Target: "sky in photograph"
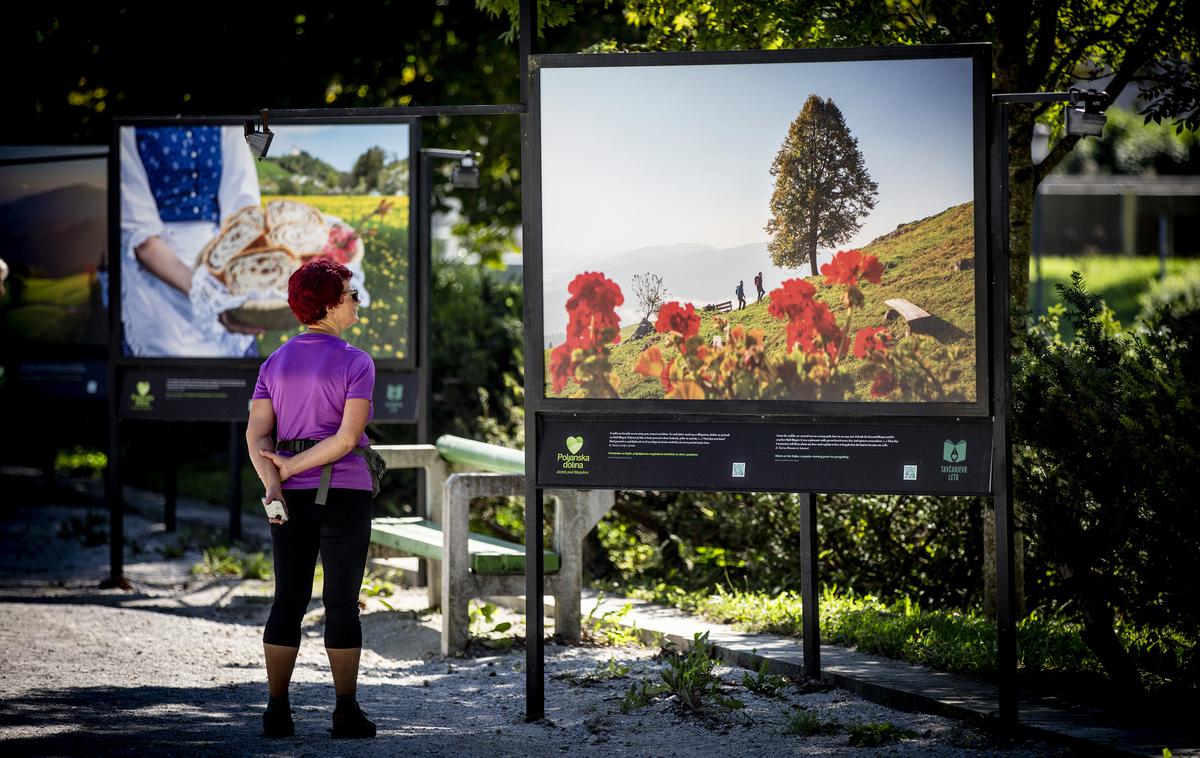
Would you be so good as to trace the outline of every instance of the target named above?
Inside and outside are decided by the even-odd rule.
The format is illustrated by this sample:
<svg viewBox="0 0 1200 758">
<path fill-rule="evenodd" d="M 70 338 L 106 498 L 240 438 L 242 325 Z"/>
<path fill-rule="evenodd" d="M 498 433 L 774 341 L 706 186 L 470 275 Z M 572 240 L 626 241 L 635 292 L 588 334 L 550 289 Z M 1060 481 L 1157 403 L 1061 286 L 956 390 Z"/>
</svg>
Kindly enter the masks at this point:
<svg viewBox="0 0 1200 758">
<path fill-rule="evenodd" d="M 843 249 L 864 244 L 901 224 L 924 218 L 973 198 L 973 167 L 970 60 L 942 60 L 543 69 L 541 73 L 542 203 L 545 272 L 601 269 L 607 259 L 638 248 L 696 243 L 726 248 L 767 241 L 768 202 L 774 185 L 768 170 L 790 126 L 810 93 L 833 99 L 842 112 L 878 188 L 877 206 Z"/>
<path fill-rule="evenodd" d="M 107 159 L 103 157 L 0 166 L 0 204 L 6 204 L 15 200 L 70 186 L 82 185 L 107 192 Z"/>
<path fill-rule="evenodd" d="M 349 172 L 358 158 L 370 147 L 379 146 L 392 158 L 407 158 L 409 149 L 408 124 L 354 124 L 348 125 L 272 126 L 274 135 L 268 155 L 272 157 L 281 157 L 301 150 L 324 161 L 340 171 Z"/>
</svg>

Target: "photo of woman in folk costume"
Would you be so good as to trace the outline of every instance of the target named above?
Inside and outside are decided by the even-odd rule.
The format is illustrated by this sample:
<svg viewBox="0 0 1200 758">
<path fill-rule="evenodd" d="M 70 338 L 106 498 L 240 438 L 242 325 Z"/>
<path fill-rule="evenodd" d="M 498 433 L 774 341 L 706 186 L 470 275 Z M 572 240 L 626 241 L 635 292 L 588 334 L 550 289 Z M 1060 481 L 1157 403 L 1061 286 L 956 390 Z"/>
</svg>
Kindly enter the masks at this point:
<svg viewBox="0 0 1200 758">
<path fill-rule="evenodd" d="M 225 220 L 240 209 L 261 204 L 256 170 L 241 127 L 208 125 L 124 127 L 120 131 L 121 315 L 124 328 L 123 354 L 142 357 L 230 357 L 257 356 L 256 335 L 263 330 L 238 323 L 222 313 L 219 329 L 204 335 L 193 324 L 189 294 L 199 251 L 216 235 Z"/>
</svg>

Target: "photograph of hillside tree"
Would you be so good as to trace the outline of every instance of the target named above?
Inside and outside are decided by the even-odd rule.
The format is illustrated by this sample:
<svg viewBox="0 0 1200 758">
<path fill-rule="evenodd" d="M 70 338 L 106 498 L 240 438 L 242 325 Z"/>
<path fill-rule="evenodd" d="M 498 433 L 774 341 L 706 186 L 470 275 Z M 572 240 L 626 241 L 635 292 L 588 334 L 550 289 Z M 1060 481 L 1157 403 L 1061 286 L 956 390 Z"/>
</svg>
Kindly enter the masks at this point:
<svg viewBox="0 0 1200 758">
<path fill-rule="evenodd" d="M 714 125 L 700 95 L 710 70 L 744 93 L 760 89 L 753 66 L 691 66 L 665 71 L 638 66 L 604 71 L 543 70 L 544 285 L 546 396 L 562 398 L 939 402 L 970 402 L 976 395 L 973 149 L 970 132 L 970 60 L 950 60 L 777 64 L 766 78 L 791 91 L 810 92 L 800 101 L 758 99 Z M 706 176 L 704 184 L 678 172 L 650 174 L 646 167 L 666 135 L 708 118 L 709 127 L 739 138 L 701 145 L 690 170 Z M 926 112 L 912 128 L 878 128 L 890 98 L 864 94 L 901 90 L 930 78 L 942 84 L 915 108 Z M 607 191 L 616 166 L 634 172 L 627 180 L 646 195 Z M 678 94 L 666 104 L 619 92 L 617 82 L 638 93 L 665 87 Z M 623 126 L 636 112 L 660 131 L 633 136 Z M 840 103 L 846 104 L 865 141 L 863 148 Z M 751 304 L 745 294 L 752 281 L 759 296 Z M 606 228 L 609 217 L 624 220 L 616 229 Z M 591 93 L 590 104 L 578 102 L 581 92 Z"/>
<path fill-rule="evenodd" d="M 811 276 L 817 276 L 817 246 L 834 247 L 846 243 L 861 226 L 860 220 L 875 207 L 877 188 L 865 167 L 857 141 L 846 126 L 844 116 L 833 100 L 811 94 L 791 127 L 769 171 L 776 180 L 770 203 L 771 216 L 765 230 L 772 236 L 768 248 L 776 265 L 785 268 L 798 268 L 807 261 L 811 266 Z"/>
</svg>

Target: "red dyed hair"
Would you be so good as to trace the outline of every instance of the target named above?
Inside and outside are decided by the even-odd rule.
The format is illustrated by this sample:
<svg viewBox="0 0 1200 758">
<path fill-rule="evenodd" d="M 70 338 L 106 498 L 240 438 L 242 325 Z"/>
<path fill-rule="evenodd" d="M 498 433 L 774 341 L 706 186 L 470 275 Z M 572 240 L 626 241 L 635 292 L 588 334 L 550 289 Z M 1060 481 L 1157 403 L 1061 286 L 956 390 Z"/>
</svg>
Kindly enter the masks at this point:
<svg viewBox="0 0 1200 758">
<path fill-rule="evenodd" d="M 304 324 L 314 324 L 326 316 L 328 309 L 335 306 L 340 302 L 343 292 L 342 283 L 351 278 L 351 273 L 347 267 L 326 257 L 318 257 L 304 264 L 289 277 L 288 286 L 288 303 L 292 311 L 299 321 Z"/>
</svg>

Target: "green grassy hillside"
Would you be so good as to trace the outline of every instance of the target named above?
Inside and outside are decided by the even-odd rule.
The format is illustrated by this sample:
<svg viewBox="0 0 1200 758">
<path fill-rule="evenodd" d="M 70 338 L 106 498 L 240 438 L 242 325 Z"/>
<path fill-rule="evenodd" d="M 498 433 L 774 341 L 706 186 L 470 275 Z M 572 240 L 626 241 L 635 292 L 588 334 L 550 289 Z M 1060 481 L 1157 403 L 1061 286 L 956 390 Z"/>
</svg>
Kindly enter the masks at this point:
<svg viewBox="0 0 1200 758">
<path fill-rule="evenodd" d="M 880 286 L 860 282 L 866 304 L 854 312 L 849 326 L 851 333 L 863 327 L 883 325 L 888 308 L 883 301 L 902 297 L 948 323 L 942 333 L 942 344 L 965 348 L 957 364 L 962 376 L 956 389 L 972 401 L 975 395 L 974 368 L 974 268 L 958 271 L 953 266 L 962 259 L 974 259 L 974 203 L 964 203 L 936 215 L 903 226 L 861 248 L 863 252 L 877 256 L 885 268 Z M 663 395 L 660 381 L 634 372 L 638 354 L 659 343 L 667 360 L 675 356 L 675 349 L 666 347 L 662 335 L 654 334 L 635 341 L 631 338 L 637 324 L 623 327 L 621 342 L 613 348 L 612 363 L 620 379 L 619 391 L 622 398 L 657 398 Z M 787 323 L 768 314 L 769 297 L 760 301 L 726 315 L 734 322 L 766 331 L 768 354 L 778 357 L 784 353 Z M 818 296 L 834 313 L 840 325 L 846 325 L 846 311 L 840 303 L 842 287 L 825 287 L 823 277 L 809 278 L 818 290 Z M 716 314 L 703 313 L 700 334 L 708 341 L 717 333 Z M 909 339 L 901 318 L 890 326 L 896 339 Z M 869 400 L 869 385 L 860 381 L 855 399 Z M 854 371 L 857 360 L 850 356 L 839 370 Z M 576 391 L 572 381 L 558 396 L 569 396 Z M 944 367 L 946 358 L 935 355 L 934 366 Z M 546 396 L 555 396 L 547 380 Z M 544 352 L 548 363 L 550 350 Z"/>
</svg>

